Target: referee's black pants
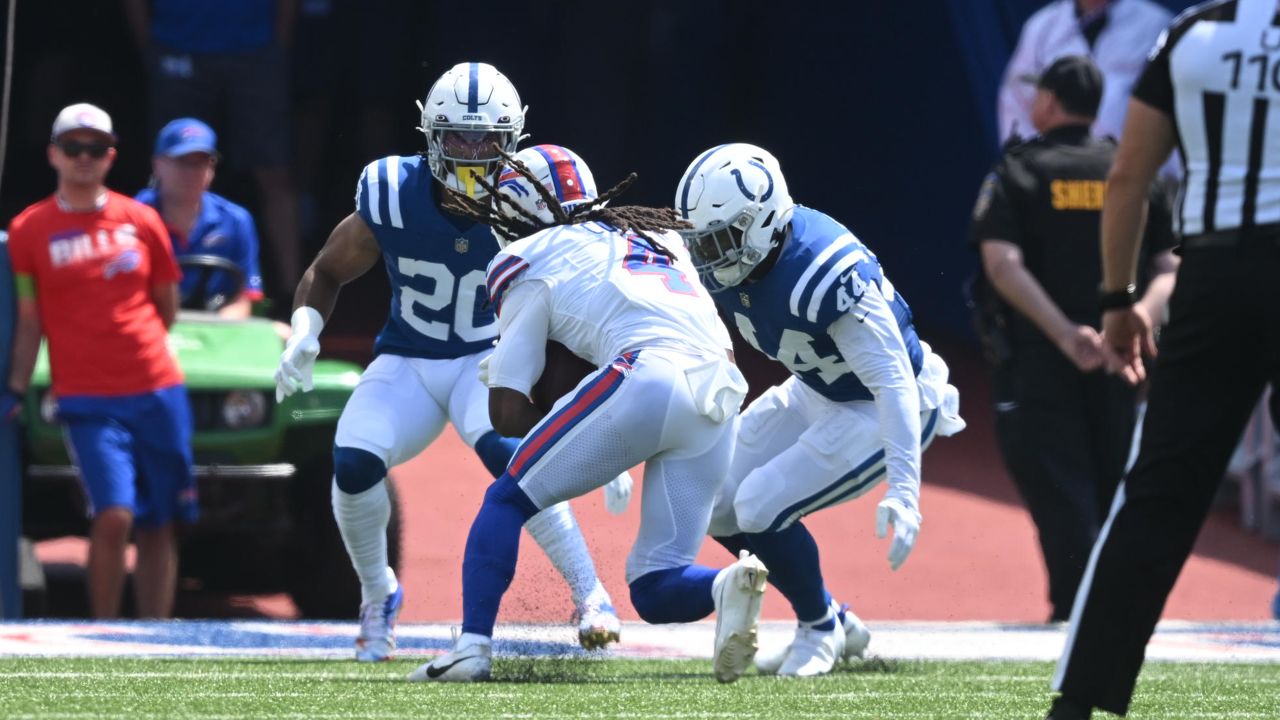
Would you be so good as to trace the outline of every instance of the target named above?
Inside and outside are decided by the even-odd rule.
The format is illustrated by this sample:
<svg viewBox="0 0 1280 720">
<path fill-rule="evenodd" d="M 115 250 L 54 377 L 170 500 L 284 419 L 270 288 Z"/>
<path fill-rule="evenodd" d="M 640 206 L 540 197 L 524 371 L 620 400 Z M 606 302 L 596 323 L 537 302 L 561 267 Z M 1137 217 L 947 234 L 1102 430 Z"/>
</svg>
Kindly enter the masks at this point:
<svg viewBox="0 0 1280 720">
<path fill-rule="evenodd" d="M 1235 445 L 1266 383 L 1276 379 L 1280 353 L 1280 251 L 1275 238 L 1255 239 L 1236 246 L 1186 250 L 1171 303 L 1171 316 L 1152 373 L 1148 406 L 1137 461 L 1118 490 L 1111 514 L 1095 547 L 1073 613 L 1067 641 L 1053 686 L 1074 701 L 1122 714 L 1127 711 L 1147 643 L 1206 516 Z"/>
<path fill-rule="evenodd" d="M 1067 620 L 1092 547 L 1107 514 L 1128 457 L 1135 418 L 1136 390 L 1103 371 L 1083 373 L 1049 342 L 1019 345 L 1008 364 L 995 372 L 996 427 L 1001 453 L 1037 529 L 1039 542 L 1048 577 L 1048 596 L 1052 608 L 1050 620 Z"/>
</svg>

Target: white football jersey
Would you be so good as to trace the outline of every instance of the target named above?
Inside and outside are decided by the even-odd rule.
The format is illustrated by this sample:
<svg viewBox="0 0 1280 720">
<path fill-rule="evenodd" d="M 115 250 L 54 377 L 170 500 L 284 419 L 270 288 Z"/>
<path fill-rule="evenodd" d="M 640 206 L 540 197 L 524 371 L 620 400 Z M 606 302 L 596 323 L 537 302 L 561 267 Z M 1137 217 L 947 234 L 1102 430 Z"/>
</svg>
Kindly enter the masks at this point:
<svg viewBox="0 0 1280 720">
<path fill-rule="evenodd" d="M 646 239 L 632 233 L 624 233 L 600 222 L 550 228 L 506 246 L 489 264 L 487 280 L 490 301 L 500 316 L 505 295 L 519 283 L 539 279 L 550 289 L 551 317 L 548 336 L 597 366 L 603 366 L 625 352 L 644 348 L 664 347 L 721 357 L 732 344 L 708 292 L 702 287 L 680 238 L 674 231 L 657 236 L 658 241 L 676 256 L 674 261 L 654 251 Z"/>
</svg>

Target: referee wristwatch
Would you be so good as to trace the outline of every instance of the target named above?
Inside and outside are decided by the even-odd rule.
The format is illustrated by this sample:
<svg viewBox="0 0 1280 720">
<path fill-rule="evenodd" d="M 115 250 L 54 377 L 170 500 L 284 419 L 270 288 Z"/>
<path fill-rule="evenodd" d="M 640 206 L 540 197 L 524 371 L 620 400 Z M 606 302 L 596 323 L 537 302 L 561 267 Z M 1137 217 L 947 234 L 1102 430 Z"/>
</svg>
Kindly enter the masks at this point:
<svg viewBox="0 0 1280 720">
<path fill-rule="evenodd" d="M 1133 306 L 1138 300 L 1135 284 L 1130 283 L 1121 289 L 1101 292 L 1099 298 L 1098 306 L 1100 311 L 1105 312 L 1111 310 L 1127 309 Z"/>
</svg>

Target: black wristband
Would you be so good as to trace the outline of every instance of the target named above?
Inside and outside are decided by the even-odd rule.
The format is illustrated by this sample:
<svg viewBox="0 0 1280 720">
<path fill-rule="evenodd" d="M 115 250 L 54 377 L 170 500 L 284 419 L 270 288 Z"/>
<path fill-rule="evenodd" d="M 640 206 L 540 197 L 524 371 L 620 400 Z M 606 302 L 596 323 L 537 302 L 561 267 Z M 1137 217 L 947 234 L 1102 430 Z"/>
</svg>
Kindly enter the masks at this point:
<svg viewBox="0 0 1280 720">
<path fill-rule="evenodd" d="M 1098 303 L 1099 310 L 1104 312 L 1109 310 L 1124 309 L 1131 308 L 1138 300 L 1135 284 L 1129 284 L 1123 289 L 1105 292 L 1101 292 Z"/>
</svg>

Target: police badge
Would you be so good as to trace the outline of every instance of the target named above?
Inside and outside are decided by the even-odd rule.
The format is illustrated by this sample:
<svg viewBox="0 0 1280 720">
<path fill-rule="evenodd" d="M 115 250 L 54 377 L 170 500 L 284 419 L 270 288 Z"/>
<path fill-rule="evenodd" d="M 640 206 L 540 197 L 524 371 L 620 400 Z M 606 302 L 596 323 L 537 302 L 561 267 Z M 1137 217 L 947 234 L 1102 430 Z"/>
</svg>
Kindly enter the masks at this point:
<svg viewBox="0 0 1280 720">
<path fill-rule="evenodd" d="M 464 237 L 455 238 L 454 246 L 456 251 L 461 254 L 466 254 L 469 250 L 469 239 Z"/>
</svg>

